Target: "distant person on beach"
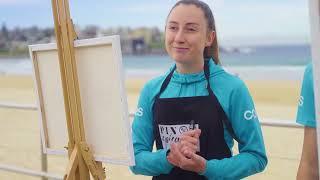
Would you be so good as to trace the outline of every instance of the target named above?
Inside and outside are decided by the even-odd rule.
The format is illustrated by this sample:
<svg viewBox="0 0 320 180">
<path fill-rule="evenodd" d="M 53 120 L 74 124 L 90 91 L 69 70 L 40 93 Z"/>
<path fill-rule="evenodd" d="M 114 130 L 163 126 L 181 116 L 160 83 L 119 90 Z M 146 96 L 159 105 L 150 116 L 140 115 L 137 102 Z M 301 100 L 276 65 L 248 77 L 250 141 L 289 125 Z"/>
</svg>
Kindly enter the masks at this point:
<svg viewBox="0 0 320 180">
<path fill-rule="evenodd" d="M 218 44 L 213 14 L 208 5 L 201 1 L 195 0 L 181 0 L 176 3 L 171 10 L 166 20 L 165 35 L 165 44 L 167 52 L 175 63 L 165 75 L 153 79 L 146 83 L 141 93 L 136 114 L 132 125 L 135 160 L 135 166 L 130 167 L 133 173 L 152 176 L 154 180 L 191 180 L 214 179 L 240 179 L 263 171 L 267 164 L 267 160 L 263 138 L 259 121 L 251 96 L 244 82 L 238 78 L 224 71 L 220 64 L 218 53 Z M 233 156 L 232 151 L 235 139 L 238 143 L 239 154 Z M 157 150 L 153 151 L 153 143 L 155 142 Z"/>
<path fill-rule="evenodd" d="M 299 167 L 297 175 L 298 180 L 319 180 L 318 167 L 318 155 L 317 148 L 316 119 L 314 98 L 314 91 L 312 69 L 312 63 L 307 65 L 304 75 L 298 109 L 297 118 L 296 122 L 305 126 L 304 131 L 304 139 L 302 153 Z"/>
</svg>

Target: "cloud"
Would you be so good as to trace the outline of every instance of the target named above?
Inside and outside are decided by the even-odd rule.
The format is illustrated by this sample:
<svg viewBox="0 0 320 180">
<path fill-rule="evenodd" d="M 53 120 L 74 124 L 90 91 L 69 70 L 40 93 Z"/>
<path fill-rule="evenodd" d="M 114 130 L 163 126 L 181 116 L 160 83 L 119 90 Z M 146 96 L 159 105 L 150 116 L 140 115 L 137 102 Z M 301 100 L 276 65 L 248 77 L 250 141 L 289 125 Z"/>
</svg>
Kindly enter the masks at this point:
<svg viewBox="0 0 320 180">
<path fill-rule="evenodd" d="M 308 10 L 307 2 L 303 3 L 296 3 L 292 4 L 288 3 L 269 3 L 266 2 L 262 3 L 243 3 L 230 5 L 226 4 L 223 8 L 217 10 L 216 16 L 217 24 L 219 32 L 227 36 L 239 36 L 271 34 L 286 35 L 294 35 L 298 34 L 302 35 L 308 33 L 309 29 L 309 25 Z"/>
<path fill-rule="evenodd" d="M 226 0 L 200 0 L 202 1 L 209 5 L 209 6 L 213 11 L 215 8 L 219 8 L 223 6 L 224 5 L 224 1 Z M 171 4 L 172 6 L 179 0 L 169 0 L 169 1 Z"/>
<path fill-rule="evenodd" d="M 27 4 L 40 2 L 40 0 L 0 0 L 0 5 L 23 5 Z"/>
<path fill-rule="evenodd" d="M 204 2 L 208 4 L 213 11 L 217 8 L 220 8 L 224 6 L 224 1 L 226 0 L 201 0 Z"/>
<path fill-rule="evenodd" d="M 169 11 L 170 6 L 171 8 L 170 4 L 158 2 L 157 3 L 153 2 L 147 3 L 141 3 L 135 2 L 134 4 L 125 6 L 119 7 L 114 8 L 113 11 L 122 11 L 128 13 L 137 13 L 142 14 L 142 13 L 147 15 L 149 13 L 154 14 L 159 13 L 163 14 L 165 12 Z"/>
</svg>

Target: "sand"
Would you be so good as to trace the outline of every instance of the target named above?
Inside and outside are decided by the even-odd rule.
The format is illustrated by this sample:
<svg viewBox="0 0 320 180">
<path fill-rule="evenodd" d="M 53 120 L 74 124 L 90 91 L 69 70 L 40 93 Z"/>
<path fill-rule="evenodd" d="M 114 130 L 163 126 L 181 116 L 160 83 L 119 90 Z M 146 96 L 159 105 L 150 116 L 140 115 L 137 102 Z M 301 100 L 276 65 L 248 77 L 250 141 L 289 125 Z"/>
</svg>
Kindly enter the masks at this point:
<svg viewBox="0 0 320 180">
<path fill-rule="evenodd" d="M 8 109 L 0 108 L 0 130 L 1 134 L 0 139 L 0 164 L 5 164 L 28 168 L 35 170 L 40 170 L 40 149 L 39 122 L 36 111 Z M 262 128 L 269 159 L 269 163 L 267 168 L 264 172 L 247 179 L 267 180 L 265 179 L 295 179 L 297 169 L 300 157 L 303 138 L 303 129 L 297 129 L 266 127 Z M 300 90 L 300 82 L 296 81 L 278 81 L 274 80 L 266 81 L 259 81 L 245 81 L 253 97 L 260 118 L 269 118 L 290 120 L 294 121 L 296 113 L 296 106 Z M 33 79 L 29 76 L 0 76 L 0 102 L 4 102 L 28 104 L 34 104 L 35 100 L 35 95 L 33 89 Z M 126 87 L 130 112 L 134 110 L 136 106 L 140 90 L 147 79 L 145 77 L 126 80 Z M 127 169 L 129 167 L 107 164 L 107 175 L 108 179 L 128 179 L 139 180 L 150 179 L 152 178 L 134 175 Z M 63 175 L 68 161 L 66 157 L 48 155 L 48 171 L 54 174 Z M 19 179 L 40 179 L 23 175 L 2 171 L 0 169 L 0 179 L 8 179 L 12 180 Z"/>
</svg>

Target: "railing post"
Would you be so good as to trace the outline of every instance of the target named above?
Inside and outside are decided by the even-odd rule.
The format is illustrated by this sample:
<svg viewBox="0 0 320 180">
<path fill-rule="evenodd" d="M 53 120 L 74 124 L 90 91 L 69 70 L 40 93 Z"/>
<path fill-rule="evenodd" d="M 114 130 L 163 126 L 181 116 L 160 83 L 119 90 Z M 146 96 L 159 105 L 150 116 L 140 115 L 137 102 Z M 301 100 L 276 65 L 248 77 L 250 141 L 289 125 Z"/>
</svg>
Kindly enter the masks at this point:
<svg viewBox="0 0 320 180">
<path fill-rule="evenodd" d="M 43 146 L 42 141 L 40 136 L 40 146 L 41 162 L 41 170 L 42 172 L 46 172 L 48 171 L 47 166 L 47 153 L 46 155 L 43 151 Z M 49 180 L 47 179 L 49 178 L 45 177 L 40 178 L 43 180 Z"/>
</svg>

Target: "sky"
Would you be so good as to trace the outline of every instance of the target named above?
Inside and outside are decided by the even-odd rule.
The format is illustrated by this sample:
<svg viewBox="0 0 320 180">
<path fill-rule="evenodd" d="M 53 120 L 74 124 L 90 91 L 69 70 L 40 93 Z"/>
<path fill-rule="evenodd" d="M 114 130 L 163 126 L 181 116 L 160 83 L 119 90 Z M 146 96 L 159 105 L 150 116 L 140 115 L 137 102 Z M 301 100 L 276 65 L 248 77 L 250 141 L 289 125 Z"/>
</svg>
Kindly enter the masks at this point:
<svg viewBox="0 0 320 180">
<path fill-rule="evenodd" d="M 223 44 L 258 44 L 262 42 L 265 44 L 284 43 L 310 43 L 309 27 L 308 4 L 308 0 L 203 0 L 210 6 L 213 11 L 216 21 L 218 37 Z M 166 17 L 170 9 L 177 0 L 103 0 L 69 0 L 71 15 L 73 22 L 81 27 L 88 25 L 97 25 L 103 28 L 123 26 L 138 27 L 158 27 L 163 31 Z M 0 23 L 5 23 L 9 28 L 20 27 L 28 27 L 34 25 L 41 27 L 53 27 L 53 20 L 51 6 L 51 0 L 0 0 Z"/>
</svg>

